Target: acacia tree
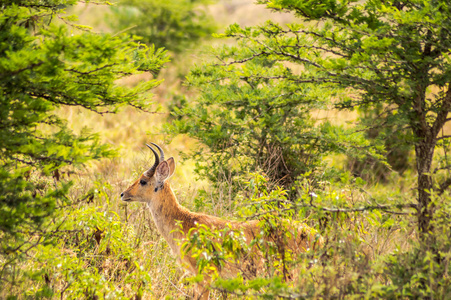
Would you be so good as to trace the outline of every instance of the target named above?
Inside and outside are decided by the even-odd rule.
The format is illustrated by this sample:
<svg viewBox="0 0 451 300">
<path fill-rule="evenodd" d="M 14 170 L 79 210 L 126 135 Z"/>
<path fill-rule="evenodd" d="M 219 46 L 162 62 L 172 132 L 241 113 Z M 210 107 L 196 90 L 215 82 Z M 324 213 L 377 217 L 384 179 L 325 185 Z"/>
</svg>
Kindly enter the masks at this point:
<svg viewBox="0 0 451 300">
<path fill-rule="evenodd" d="M 78 0 L 43 1 L 24 0 L 20 1 L 3 1 L 0 5 L 0 213 L 0 254 L 1 260 L 0 279 L 3 284 L 10 275 L 14 279 L 14 261 L 25 255 L 37 244 L 50 242 L 47 238 L 56 237 L 60 234 L 57 230 L 46 236 L 46 227 L 60 206 L 68 205 L 69 200 L 67 196 L 71 184 L 51 180 L 52 176 L 58 178 L 60 169 L 80 166 L 90 160 L 111 156 L 112 152 L 109 146 L 101 144 L 98 137 L 87 130 L 77 133 L 72 132 L 56 110 L 63 106 L 75 106 L 103 114 L 116 112 L 119 107 L 128 105 L 144 110 L 149 108 L 149 91 L 160 83 L 156 80 L 146 81 L 131 89 L 115 84 L 118 79 L 141 72 L 157 74 L 167 60 L 165 52 L 137 44 L 125 36 L 100 35 L 92 33 L 85 27 L 74 24 L 76 17 L 65 15 L 65 8 L 78 4 Z"/>
<path fill-rule="evenodd" d="M 325 106 L 325 101 L 317 96 L 319 88 L 303 89 L 296 84 L 279 85 L 278 74 L 286 72 L 284 66 L 269 59 L 262 58 L 245 63 L 244 66 L 226 65 L 223 69 L 214 64 L 193 69 L 188 79 L 189 84 L 196 86 L 203 92 L 193 104 L 180 109 L 174 108 L 174 115 L 180 117 L 169 126 L 178 133 L 186 133 L 198 139 L 211 150 L 206 153 L 198 152 L 201 161 L 205 163 L 197 165 L 197 172 L 215 183 L 225 181 L 233 183 L 237 177 L 247 172 L 264 171 L 272 182 L 288 188 L 301 174 L 313 170 L 321 164 L 321 156 L 329 152 L 333 138 L 329 132 L 330 124 L 316 127 L 313 119 L 309 114 L 312 109 Z"/>
<path fill-rule="evenodd" d="M 282 26 L 271 22 L 251 28 L 242 28 L 237 25 L 230 26 L 222 36 L 239 40 L 239 47 L 222 48 L 216 72 L 226 72 L 229 65 L 238 65 L 262 59 L 284 63 L 284 72 L 246 74 L 247 80 L 278 80 L 278 86 L 298 86 L 299 91 L 304 90 L 306 84 L 346 88 L 350 96 L 337 98 L 333 104 L 340 109 L 364 108 L 370 110 L 376 108 L 382 112 L 370 126 L 374 128 L 394 125 L 407 134 L 399 135 L 399 143 L 414 145 L 417 177 L 416 203 L 407 203 L 406 207 L 415 208 L 417 212 L 418 229 L 422 240 L 427 241 L 428 234 L 433 228 L 431 221 L 434 216 L 434 195 L 442 195 L 451 184 L 451 178 L 447 175 L 451 165 L 447 156 L 436 152 L 437 147 L 444 147 L 444 154 L 448 150 L 450 135 L 443 133 L 445 124 L 451 119 L 447 116 L 451 109 L 451 11 L 449 0 L 420 0 L 360 1 L 338 0 L 326 1 L 262 0 L 258 2 L 276 11 L 292 12 L 299 18 L 299 22 Z"/>
<path fill-rule="evenodd" d="M 264 171 L 271 183 L 291 189 L 298 178 L 304 174 L 311 173 L 322 168 L 322 157 L 335 151 L 353 155 L 358 153 L 353 146 L 366 144 L 362 134 L 347 134 L 347 129 L 319 120 L 311 115 L 312 111 L 327 108 L 330 103 L 330 98 L 341 93 L 341 89 L 331 86 L 329 81 L 313 85 L 293 80 L 284 80 L 294 74 L 283 62 L 269 55 L 259 55 L 244 42 L 238 46 L 215 48 L 210 51 L 220 62 L 210 62 L 192 69 L 187 79 L 187 85 L 197 87 L 201 92 L 193 102 L 172 108 L 175 119 L 167 127 L 170 132 L 188 134 L 207 146 L 209 151 L 200 150 L 188 155 L 197 158 L 201 162 L 195 166 L 198 174 L 217 184 L 225 181 L 233 185 L 246 173 Z M 363 152 L 371 156 L 377 156 L 373 149 L 365 148 Z M 252 28 L 242 29 L 251 35 Z M 237 26 L 233 25 L 230 29 L 237 30 Z M 235 185 L 237 191 L 240 185 Z"/>
</svg>

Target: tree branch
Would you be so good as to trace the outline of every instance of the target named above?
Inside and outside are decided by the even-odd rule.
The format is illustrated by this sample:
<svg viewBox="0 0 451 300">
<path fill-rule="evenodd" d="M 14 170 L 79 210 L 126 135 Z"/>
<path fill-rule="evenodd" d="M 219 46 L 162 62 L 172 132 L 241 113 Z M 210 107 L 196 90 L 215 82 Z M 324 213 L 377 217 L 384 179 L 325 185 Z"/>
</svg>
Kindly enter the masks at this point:
<svg viewBox="0 0 451 300">
<path fill-rule="evenodd" d="M 440 185 L 439 190 L 438 188 L 438 193 L 440 197 L 451 185 L 451 178 L 449 178 L 441 184 Z"/>
<path fill-rule="evenodd" d="M 22 72 L 27 70 L 32 69 L 41 65 L 45 62 L 41 61 L 40 62 L 32 64 L 28 66 L 18 70 L 8 73 L 7 72 L 2 74 L 0 74 L 0 79 L 2 79 L 6 77 L 10 77 L 18 74 Z"/>
<path fill-rule="evenodd" d="M 445 135 L 441 136 L 435 139 L 438 141 L 444 139 L 446 139 L 451 138 L 451 135 Z"/>
</svg>

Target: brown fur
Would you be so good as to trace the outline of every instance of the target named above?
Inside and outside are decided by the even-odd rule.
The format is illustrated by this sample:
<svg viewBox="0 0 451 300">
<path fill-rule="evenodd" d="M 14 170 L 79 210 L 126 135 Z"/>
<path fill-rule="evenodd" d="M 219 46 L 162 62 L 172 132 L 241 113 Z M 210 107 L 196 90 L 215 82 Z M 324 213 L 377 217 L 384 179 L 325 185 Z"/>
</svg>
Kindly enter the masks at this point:
<svg viewBox="0 0 451 300">
<path fill-rule="evenodd" d="M 146 203 L 151 213 L 158 230 L 168 243 L 172 251 L 177 257 L 184 267 L 188 269 L 191 273 L 196 274 L 196 262 L 191 256 L 186 255 L 181 259 L 182 252 L 179 241 L 184 239 L 190 229 L 194 228 L 199 224 L 203 224 L 211 228 L 223 229 L 229 224 L 233 229 L 238 230 L 245 235 L 247 241 L 249 242 L 260 233 L 259 221 L 240 222 L 225 220 L 214 216 L 192 212 L 180 205 L 177 200 L 167 180 L 174 173 L 175 167 L 175 163 L 172 157 L 167 160 L 160 163 L 153 174 L 146 172 L 125 191 L 121 195 L 123 201 L 137 201 Z M 307 226 L 302 224 L 294 230 L 293 238 L 289 240 L 287 246 L 294 253 L 304 252 L 309 248 L 314 248 L 322 244 L 322 237 L 318 240 L 312 230 Z M 259 263 L 252 263 L 238 265 L 237 267 L 229 266 L 220 271 L 221 276 L 231 276 L 239 271 L 248 271 L 249 277 L 256 274 Z M 196 299 L 209 299 L 208 282 L 208 278 L 204 278 L 204 283 L 198 284 Z M 182 225 L 182 233 L 179 225 L 180 221 Z M 271 235 L 265 239 L 271 240 Z M 273 239 L 277 244 L 277 239 Z M 139 182 L 145 182 L 144 185 Z M 275 236 L 279 233 L 275 232 Z"/>
</svg>

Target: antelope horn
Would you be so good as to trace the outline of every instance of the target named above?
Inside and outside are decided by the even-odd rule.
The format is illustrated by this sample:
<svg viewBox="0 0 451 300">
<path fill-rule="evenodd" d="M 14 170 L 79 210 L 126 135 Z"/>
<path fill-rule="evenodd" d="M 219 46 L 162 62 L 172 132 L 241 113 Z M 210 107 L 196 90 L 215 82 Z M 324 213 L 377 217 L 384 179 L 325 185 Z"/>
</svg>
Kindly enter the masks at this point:
<svg viewBox="0 0 451 300">
<path fill-rule="evenodd" d="M 159 157 L 157 153 L 150 145 L 146 144 L 146 146 L 147 146 L 151 149 L 155 156 L 155 162 L 153 166 L 148 170 L 146 171 L 144 175 L 148 177 L 154 176 L 153 175 L 157 166 L 159 165 L 160 161 Z"/>
<path fill-rule="evenodd" d="M 164 161 L 164 153 L 162 149 L 156 144 L 152 142 L 150 143 L 153 144 L 157 149 L 158 147 L 159 153 L 160 151 L 160 161 Z"/>
</svg>

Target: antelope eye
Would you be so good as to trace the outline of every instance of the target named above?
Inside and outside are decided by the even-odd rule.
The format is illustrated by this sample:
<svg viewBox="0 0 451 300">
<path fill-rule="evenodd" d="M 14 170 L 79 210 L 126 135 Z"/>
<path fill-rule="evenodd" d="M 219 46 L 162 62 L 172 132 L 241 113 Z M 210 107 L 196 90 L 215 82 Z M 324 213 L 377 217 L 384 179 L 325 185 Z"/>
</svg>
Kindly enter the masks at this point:
<svg viewBox="0 0 451 300">
<path fill-rule="evenodd" d="M 146 181 L 141 179 L 139 183 L 142 185 L 146 185 L 148 183 Z"/>
</svg>

